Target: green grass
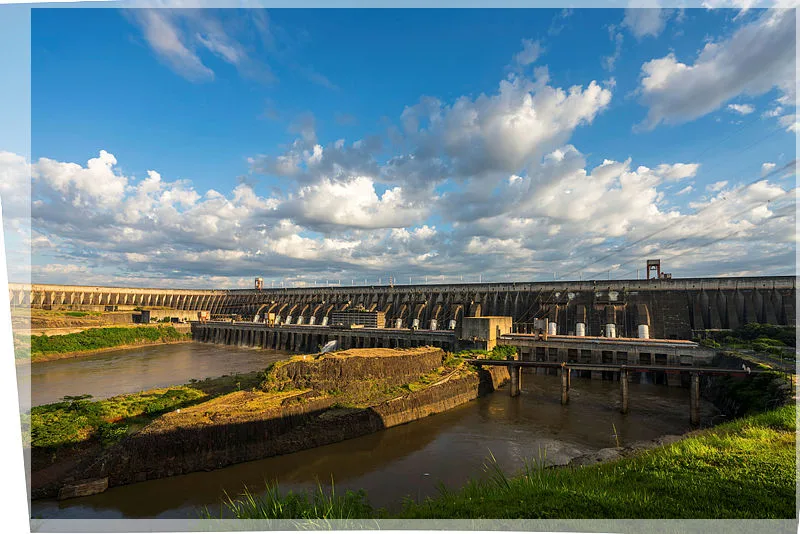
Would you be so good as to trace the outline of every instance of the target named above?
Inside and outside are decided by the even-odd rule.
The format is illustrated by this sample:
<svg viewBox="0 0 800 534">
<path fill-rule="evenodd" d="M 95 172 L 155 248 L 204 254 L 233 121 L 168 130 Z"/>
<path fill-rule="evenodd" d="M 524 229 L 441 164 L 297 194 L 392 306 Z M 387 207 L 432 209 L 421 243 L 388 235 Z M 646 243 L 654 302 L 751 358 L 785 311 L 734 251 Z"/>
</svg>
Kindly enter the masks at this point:
<svg viewBox="0 0 800 534">
<path fill-rule="evenodd" d="M 187 338 L 184 334 L 179 333 L 174 327 L 168 326 L 166 327 L 114 327 L 89 329 L 81 332 L 62 335 L 49 336 L 45 335 L 37 336 L 30 336 L 31 356 L 34 361 L 39 357 L 54 354 L 60 354 L 106 348 L 149 341 L 177 341 Z"/>
<path fill-rule="evenodd" d="M 764 350 L 768 347 L 796 347 L 796 327 L 754 323 L 750 323 L 731 331 L 717 332 L 705 332 L 707 339 L 729 346 L 735 346 L 739 348 L 752 348 L 756 350 Z"/>
<path fill-rule="evenodd" d="M 490 457 L 483 479 L 473 479 L 460 489 L 453 490 L 440 486 L 440 496 L 419 503 L 407 499 L 396 517 L 404 518 L 795 518 L 795 432 L 796 408 L 792 405 L 733 421 L 690 436 L 678 442 L 614 462 L 578 468 L 546 468 L 543 458 L 527 462 L 520 473 L 509 477 Z M 223 503 L 236 518 L 373 518 L 386 515 L 372 510 L 364 493 L 352 494 L 349 500 L 318 490 L 314 495 L 280 494 L 275 486 L 269 486 L 264 497 L 257 497 L 248 492 L 238 499 Z"/>
<path fill-rule="evenodd" d="M 125 436 L 129 425 L 142 416 L 147 419 L 206 398 L 206 394 L 198 389 L 180 386 L 167 389 L 121 396 L 99 401 L 89 401 L 91 396 L 65 397 L 63 402 L 34 407 L 31 411 L 31 445 L 35 448 L 55 449 L 66 445 L 75 444 L 93 438 L 98 438 L 105 446 Z"/>
<path fill-rule="evenodd" d="M 67 311 L 62 313 L 65 316 L 74 317 L 99 316 L 103 315 L 99 312 L 94 312 L 74 311 Z"/>
<path fill-rule="evenodd" d="M 348 491 L 343 495 L 337 494 L 332 483 L 331 491 L 325 491 L 319 482 L 315 491 L 281 494 L 277 484 L 268 484 L 263 494 L 254 494 L 246 488 L 241 495 L 234 499 L 226 495 L 226 500 L 223 504 L 228 508 L 237 519 L 261 519 L 265 518 L 276 519 L 355 519 L 371 517 L 376 513 L 366 499 L 366 494 L 363 490 L 356 492 Z M 208 519 L 214 518 L 206 508 L 201 515 Z"/>
<path fill-rule="evenodd" d="M 152 390 L 134 394 L 123 395 L 93 402 L 90 395 L 66 397 L 60 402 L 32 408 L 30 418 L 31 446 L 56 451 L 62 447 L 79 444 L 96 438 L 105 446 L 112 444 L 126 435 L 131 428 L 142 426 L 161 414 L 205 401 L 220 395 L 243 389 L 250 389 L 258 385 L 263 376 L 263 372 L 253 372 L 193 381 L 186 385 Z"/>
<path fill-rule="evenodd" d="M 501 345 L 496 345 L 491 351 L 474 349 L 462 351 L 454 354 L 455 357 L 462 358 L 481 358 L 495 360 L 504 360 L 513 359 L 517 355 L 517 350 L 515 346 Z"/>
</svg>

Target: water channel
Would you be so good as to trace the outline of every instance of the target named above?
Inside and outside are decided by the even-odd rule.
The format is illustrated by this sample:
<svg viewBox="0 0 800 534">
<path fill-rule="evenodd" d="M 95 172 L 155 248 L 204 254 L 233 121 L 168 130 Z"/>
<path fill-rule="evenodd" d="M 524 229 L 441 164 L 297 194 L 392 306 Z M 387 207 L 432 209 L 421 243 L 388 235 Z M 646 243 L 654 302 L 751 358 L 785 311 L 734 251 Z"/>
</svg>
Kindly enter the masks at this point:
<svg viewBox="0 0 800 534">
<path fill-rule="evenodd" d="M 454 489 L 464 484 L 470 477 L 479 477 L 490 452 L 506 472 L 520 470 L 525 460 L 541 458 L 548 463 L 562 463 L 580 454 L 615 445 L 617 438 L 621 445 L 689 431 L 689 389 L 649 384 L 630 384 L 630 414 L 619 414 L 619 382 L 573 378 L 569 405 L 561 406 L 559 377 L 523 374 L 522 395 L 512 399 L 504 389 L 450 411 L 359 438 L 287 455 L 235 465 L 209 472 L 201 472 L 112 488 L 102 494 L 63 501 L 41 500 L 32 502 L 33 518 L 197 518 L 203 506 L 217 514 L 226 493 L 234 497 L 247 487 L 256 492 L 268 481 L 277 481 L 282 491 L 308 489 L 335 481 L 336 491 L 366 489 L 371 505 L 396 510 L 404 497 L 418 499 L 436 495 L 439 481 Z M 147 368 L 160 368 L 157 380 L 143 381 L 135 369 L 113 373 L 118 388 L 131 391 L 166 384 L 170 375 L 176 377 L 171 383 L 183 383 L 189 378 L 202 378 L 203 372 L 190 364 L 191 360 L 216 362 L 211 368 L 230 374 L 236 365 L 242 371 L 260 367 L 259 350 L 243 350 L 207 345 L 188 344 L 181 346 L 167 346 L 160 357 L 145 357 Z M 74 368 L 73 380 L 81 381 L 81 368 L 85 371 L 84 386 L 101 381 L 94 375 L 95 365 Z M 717 412 L 711 404 L 701 401 L 701 413 L 706 422 Z M 35 389 L 49 382 L 43 377 L 33 381 Z M 265 360 L 281 356 L 263 352 Z M 119 354 L 106 365 L 118 365 Z M 104 383 L 102 390 L 108 392 L 112 387 Z M 60 372 L 56 364 L 52 373 Z"/>
<path fill-rule="evenodd" d="M 287 357 L 289 353 L 248 348 L 224 347 L 200 343 L 182 343 L 178 344 L 156 345 L 105 352 L 91 355 L 17 366 L 18 381 L 30 380 L 32 406 L 57 402 L 67 395 L 91 394 L 94 399 L 102 399 L 121 394 L 132 393 L 150 389 L 188 383 L 192 379 L 200 379 L 264 369 L 271 363 Z"/>
</svg>

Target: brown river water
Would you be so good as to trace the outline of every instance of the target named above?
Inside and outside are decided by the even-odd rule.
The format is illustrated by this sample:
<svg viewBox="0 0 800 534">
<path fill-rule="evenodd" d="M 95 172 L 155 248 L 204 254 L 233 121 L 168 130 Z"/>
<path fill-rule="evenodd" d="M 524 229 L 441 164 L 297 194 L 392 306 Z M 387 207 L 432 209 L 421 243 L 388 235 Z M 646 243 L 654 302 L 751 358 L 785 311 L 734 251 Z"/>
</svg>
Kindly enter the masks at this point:
<svg viewBox="0 0 800 534">
<path fill-rule="evenodd" d="M 121 394 L 133 393 L 149 389 L 187 383 L 192 379 L 200 379 L 264 369 L 271 363 L 288 357 L 288 353 L 247 348 L 223 347 L 200 343 L 182 343 L 178 344 L 156 345 L 105 352 L 92 355 L 35 363 L 29 366 L 18 366 L 18 380 L 30 380 L 32 406 L 57 402 L 67 395 L 91 394 L 94 399 L 102 399 Z"/>
<path fill-rule="evenodd" d="M 507 387 L 447 412 L 370 435 L 296 453 L 235 465 L 209 472 L 200 472 L 113 488 L 99 495 L 62 501 L 44 500 L 33 501 L 31 512 L 33 518 L 197 518 L 205 506 L 214 514 L 225 514 L 220 505 L 226 494 L 236 496 L 246 487 L 255 493 L 264 488 L 265 481 L 277 481 L 282 491 L 312 489 L 319 483 L 328 488 L 333 479 L 336 492 L 365 489 L 372 506 L 398 510 L 404 498 L 418 499 L 437 495 L 440 482 L 452 489 L 462 486 L 470 477 L 483 477 L 483 466 L 491 453 L 506 472 L 512 473 L 522 469 L 525 460 L 542 459 L 548 463 L 564 463 L 575 456 L 619 443 L 623 446 L 669 434 L 689 432 L 689 389 L 649 384 L 630 384 L 630 411 L 626 416 L 619 413 L 619 382 L 572 378 L 569 405 L 561 406 L 559 377 L 523 374 L 521 396 L 511 399 Z M 194 343 L 103 354 L 99 362 L 87 363 L 65 360 L 50 362 L 49 372 L 34 370 L 33 387 L 59 387 L 59 395 L 94 391 L 100 396 L 189 381 L 189 379 L 256 369 L 282 356 L 264 351 L 236 349 Z M 701 401 L 701 412 L 705 424 L 717 413 L 712 404 Z M 47 398 L 42 391 L 34 397 Z"/>
</svg>

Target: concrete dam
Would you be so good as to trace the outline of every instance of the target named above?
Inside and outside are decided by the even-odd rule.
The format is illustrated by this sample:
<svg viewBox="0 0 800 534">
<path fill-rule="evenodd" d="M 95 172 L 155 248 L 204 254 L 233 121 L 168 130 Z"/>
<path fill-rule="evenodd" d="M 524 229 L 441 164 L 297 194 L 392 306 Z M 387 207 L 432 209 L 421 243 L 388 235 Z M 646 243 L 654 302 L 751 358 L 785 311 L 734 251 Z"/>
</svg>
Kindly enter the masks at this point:
<svg viewBox="0 0 800 534">
<path fill-rule="evenodd" d="M 731 329 L 753 322 L 793 326 L 796 321 L 796 278 L 789 276 L 776 277 L 747 277 L 551 282 L 331 287 L 230 290 L 208 290 L 8 284 L 11 306 L 51 309 L 89 309 L 165 307 L 183 310 L 208 310 L 213 318 L 239 316 L 246 321 L 272 313 L 285 325 L 324 325 L 333 311 L 361 309 L 384 312 L 387 327 L 429 330 L 459 329 L 464 317 L 511 316 L 517 333 L 533 332 L 534 320 L 546 318 L 555 330 L 551 334 L 606 335 L 608 325 L 615 325 L 616 337 L 638 337 L 641 326 L 648 326 L 649 337 L 667 339 L 690 339 L 695 331 L 710 329 Z"/>
</svg>

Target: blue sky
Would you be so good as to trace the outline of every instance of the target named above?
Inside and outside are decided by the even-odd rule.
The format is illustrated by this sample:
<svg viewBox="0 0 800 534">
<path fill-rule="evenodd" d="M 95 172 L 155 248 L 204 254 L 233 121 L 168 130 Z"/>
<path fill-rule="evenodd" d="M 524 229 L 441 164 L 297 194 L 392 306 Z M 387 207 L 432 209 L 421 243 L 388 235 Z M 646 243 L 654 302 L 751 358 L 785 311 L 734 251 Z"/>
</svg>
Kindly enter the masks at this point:
<svg viewBox="0 0 800 534">
<path fill-rule="evenodd" d="M 31 16 L 31 153 L 28 162 L 17 151 L 5 152 L 7 168 L 31 167 L 33 178 L 33 277 L 64 282 L 200 285 L 249 285 L 252 275 L 299 285 L 322 279 L 480 277 L 488 281 L 552 279 L 554 274 L 627 277 L 650 255 L 663 255 L 675 276 L 742 274 L 791 274 L 794 270 L 794 166 L 795 150 L 794 29 L 779 10 L 692 9 L 688 10 L 537 9 L 521 10 L 200 10 L 34 9 Z M 620 251 L 609 260 L 593 263 L 612 251 Z"/>
</svg>

